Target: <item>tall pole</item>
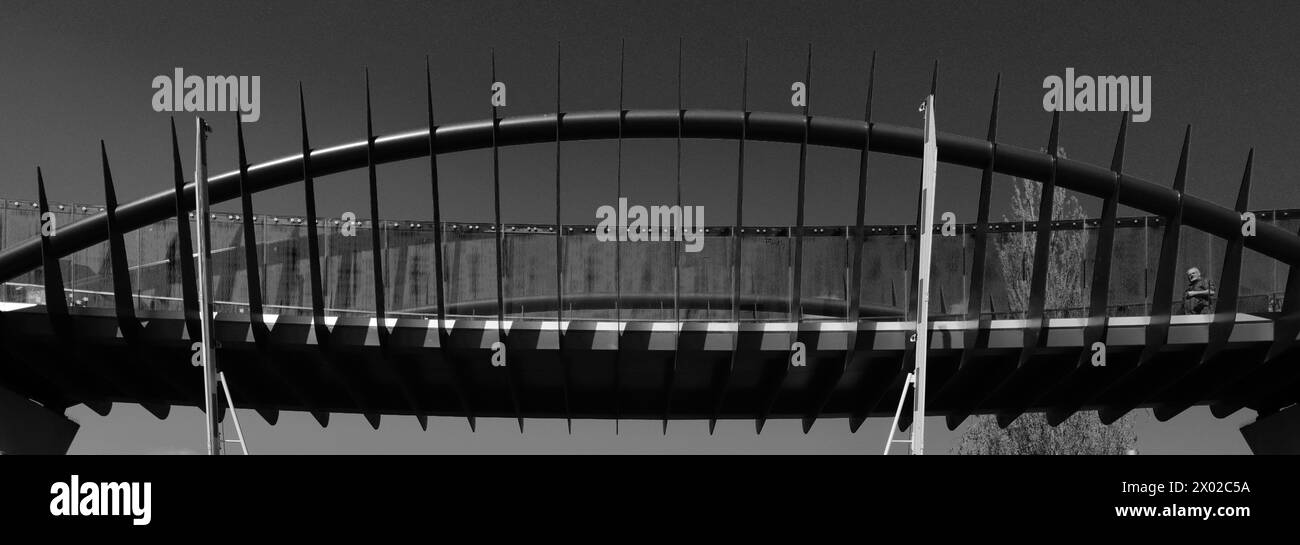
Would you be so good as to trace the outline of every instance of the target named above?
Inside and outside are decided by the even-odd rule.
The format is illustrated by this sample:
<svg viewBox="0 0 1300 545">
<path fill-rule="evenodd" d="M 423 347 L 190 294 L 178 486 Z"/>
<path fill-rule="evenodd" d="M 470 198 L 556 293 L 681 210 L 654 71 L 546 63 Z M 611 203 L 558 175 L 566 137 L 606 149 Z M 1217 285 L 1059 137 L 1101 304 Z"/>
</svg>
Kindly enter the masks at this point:
<svg viewBox="0 0 1300 545">
<path fill-rule="evenodd" d="M 917 308 L 915 362 L 915 385 L 913 427 L 910 452 L 915 455 L 923 455 L 924 447 L 926 369 L 928 346 L 928 326 L 929 280 L 931 264 L 934 215 L 934 194 L 936 185 L 937 147 L 935 128 L 934 95 L 930 93 L 923 104 L 924 138 L 922 184 L 922 204 L 921 223 L 918 227 L 919 241 Z"/>
<path fill-rule="evenodd" d="M 210 242 L 207 164 L 207 136 L 212 128 L 200 117 L 196 117 L 196 139 L 195 180 L 198 262 L 198 294 L 201 323 L 201 362 L 204 372 L 204 406 L 206 417 L 207 445 L 208 455 L 220 455 L 223 444 L 219 419 L 219 402 L 217 388 L 218 372 L 216 368 L 212 322 L 213 314 L 211 297 L 212 289 Z"/>
</svg>

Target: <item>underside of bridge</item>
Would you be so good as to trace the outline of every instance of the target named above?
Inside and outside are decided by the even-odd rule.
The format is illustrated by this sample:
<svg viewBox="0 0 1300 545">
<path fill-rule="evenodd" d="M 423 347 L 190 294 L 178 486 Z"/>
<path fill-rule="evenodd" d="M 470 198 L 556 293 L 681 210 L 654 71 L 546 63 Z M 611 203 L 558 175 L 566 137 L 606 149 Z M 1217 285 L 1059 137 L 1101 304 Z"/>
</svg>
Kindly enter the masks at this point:
<svg viewBox="0 0 1300 545">
<path fill-rule="evenodd" d="M 228 377 L 235 404 L 275 423 L 280 411 L 307 411 L 325 426 L 331 413 L 360 413 L 377 428 L 382 415 L 463 416 L 473 426 L 476 417 L 529 418 L 662 419 L 715 423 L 719 419 L 747 419 L 761 428 L 767 418 L 800 418 L 808 429 L 817 418 L 847 418 L 855 431 L 866 417 L 892 415 L 908 370 L 909 322 L 849 323 L 838 321 L 791 323 L 625 322 L 517 320 L 501 323 L 477 319 L 437 320 L 390 319 L 381 330 L 373 318 L 331 318 L 317 325 L 308 317 L 264 315 L 264 328 L 254 327 L 245 313 L 216 316 L 217 358 Z M 1278 393 L 1272 381 L 1294 369 L 1293 364 L 1270 373 L 1242 373 L 1260 366 L 1273 342 L 1274 320 L 1240 314 L 1229 345 L 1202 365 L 1211 316 L 1174 317 L 1166 344 L 1140 379 L 1121 383 L 1138 366 L 1150 320 L 1141 316 L 1110 320 L 1105 366 L 1093 366 L 1093 351 L 1082 345 L 1086 319 L 1050 319 L 1044 343 L 1022 367 L 1024 320 L 935 322 L 932 329 L 930 414 L 962 418 L 971 414 L 1018 415 L 1026 411 L 1043 411 L 1058 422 L 1077 410 L 1098 410 L 1109 421 L 1136 407 L 1151 407 L 1164 419 L 1189 405 L 1276 407 L 1300 396 L 1295 386 Z M 40 419 L 20 418 L 28 429 L 58 430 L 54 438 L 6 434 L 5 452 L 58 450 L 72 440 L 69 426 L 53 416 L 78 403 L 106 415 L 114 402 L 138 403 L 162 419 L 173 406 L 203 406 L 201 370 L 191 363 L 193 351 L 183 315 L 173 312 L 141 313 L 139 328 L 122 328 L 113 313 L 90 310 L 73 312 L 68 329 L 58 330 L 41 307 L 30 306 L 3 313 L 3 383 L 25 394 L 6 393 L 5 400 L 34 399 L 21 413 L 48 413 Z M 805 343 L 805 364 L 791 366 L 791 344 Z M 965 334 L 973 329 L 981 340 L 967 348 Z M 956 380 L 962 361 L 972 369 Z M 5 413 L 16 416 L 13 402 L 5 402 Z M 500 340 L 504 358 L 493 364 Z M 1290 350 L 1282 358 L 1293 363 L 1297 354 Z"/>
</svg>

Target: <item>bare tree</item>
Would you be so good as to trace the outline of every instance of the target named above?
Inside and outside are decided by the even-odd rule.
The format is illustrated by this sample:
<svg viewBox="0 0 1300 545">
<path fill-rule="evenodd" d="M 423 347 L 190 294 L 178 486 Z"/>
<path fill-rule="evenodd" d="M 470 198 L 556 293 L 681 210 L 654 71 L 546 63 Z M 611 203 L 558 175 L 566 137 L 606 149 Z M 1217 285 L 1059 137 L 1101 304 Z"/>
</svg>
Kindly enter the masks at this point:
<svg viewBox="0 0 1300 545">
<path fill-rule="evenodd" d="M 1057 427 L 1049 426 L 1043 413 L 1026 413 L 1002 430 L 994 416 L 976 416 L 953 451 L 958 454 L 1124 454 L 1135 446 L 1134 414 L 1130 413 L 1109 426 L 1101 424 L 1095 411 L 1078 412 Z M 1046 308 L 1050 316 L 1084 315 L 1087 297 L 1083 290 L 1088 232 L 1084 230 L 1061 229 L 1052 231 L 1046 293 Z M 1030 278 L 1032 274 L 1035 238 L 1033 230 L 1009 235 L 996 244 L 1009 304 L 1013 312 L 1024 313 L 1028 306 Z M 1004 216 L 1004 221 L 1036 222 L 1043 184 L 1030 180 L 1015 178 L 1013 184 L 1010 218 Z M 1085 211 L 1075 196 L 1059 188 L 1054 191 L 1052 221 L 1085 219 Z"/>
</svg>

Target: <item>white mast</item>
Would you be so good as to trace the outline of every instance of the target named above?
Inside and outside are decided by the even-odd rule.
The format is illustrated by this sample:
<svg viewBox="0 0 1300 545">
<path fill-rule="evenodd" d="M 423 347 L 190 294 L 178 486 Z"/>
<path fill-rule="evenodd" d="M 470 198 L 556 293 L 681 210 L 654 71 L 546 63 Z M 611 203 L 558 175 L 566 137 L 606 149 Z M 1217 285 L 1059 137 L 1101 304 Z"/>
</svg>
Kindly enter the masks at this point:
<svg viewBox="0 0 1300 545">
<path fill-rule="evenodd" d="M 924 131 L 924 143 L 922 167 L 921 196 L 922 201 L 921 222 L 918 227 L 919 241 L 919 258 L 917 266 L 918 282 L 915 361 L 915 392 L 913 410 L 911 453 L 917 455 L 923 454 L 924 448 L 926 373 L 927 354 L 929 345 L 928 334 L 929 281 L 931 265 L 937 161 L 937 145 L 935 125 L 934 94 L 928 95 L 923 105 Z"/>
<path fill-rule="evenodd" d="M 196 144 L 195 177 L 197 248 L 199 257 L 197 266 L 199 309 L 201 320 L 201 334 L 202 338 L 201 359 L 204 375 L 204 407 L 206 415 L 207 447 L 208 455 L 220 455 L 223 445 L 219 416 L 219 402 L 216 388 L 218 379 L 215 358 L 212 321 L 213 313 L 211 299 L 211 263 L 209 225 L 210 216 L 208 194 L 206 140 L 211 128 L 201 117 L 196 117 Z"/>
<path fill-rule="evenodd" d="M 915 360 L 915 368 L 906 377 L 883 453 L 888 456 L 893 443 L 910 443 L 910 454 L 921 455 L 924 451 L 925 400 L 926 368 L 929 343 L 928 333 L 929 282 L 932 251 L 934 213 L 934 194 L 936 186 L 937 154 L 934 108 L 934 94 L 930 94 L 920 106 L 923 116 L 923 145 L 920 214 L 918 229 L 917 296 L 917 316 L 913 335 Z M 893 439 L 908 393 L 915 386 L 913 401 L 913 417 L 909 439 Z"/>
</svg>

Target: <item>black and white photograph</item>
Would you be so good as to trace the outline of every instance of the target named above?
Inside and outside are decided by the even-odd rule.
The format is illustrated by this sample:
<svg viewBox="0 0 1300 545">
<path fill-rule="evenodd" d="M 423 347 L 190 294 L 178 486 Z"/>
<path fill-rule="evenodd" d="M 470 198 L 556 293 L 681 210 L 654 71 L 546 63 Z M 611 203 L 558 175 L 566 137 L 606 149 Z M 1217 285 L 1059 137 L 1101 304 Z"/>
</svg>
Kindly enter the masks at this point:
<svg viewBox="0 0 1300 545">
<path fill-rule="evenodd" d="M 449 466 L 428 455 L 534 455 L 853 455 L 820 470 L 877 479 L 867 495 L 921 501 L 942 488 L 964 503 L 982 503 L 973 485 L 1007 472 L 1014 495 L 1062 476 L 1044 498 L 1069 497 L 1077 521 L 1229 526 L 1280 517 L 1297 482 L 1278 464 L 1239 456 L 1300 454 L 1300 48 L 1300 5 L 1287 2 L 896 1 L 366 0 L 0 0 L 0 455 L 5 494 L 25 523 L 122 531 L 170 523 L 229 501 L 271 502 L 265 474 L 321 487 L 301 455 L 336 455 L 337 486 L 381 495 L 392 486 L 345 476 L 367 468 L 395 480 L 406 468 Z M 506 471 L 525 480 L 573 470 L 530 463 Z M 786 467 L 794 474 L 821 461 L 757 462 L 753 477 Z M 167 484 L 200 472 L 226 491 L 205 497 L 207 484 Z M 690 477 L 736 479 L 739 465 Z M 247 461 L 201 462 L 206 455 L 251 456 Z M 615 473 L 660 463 L 637 457 Z"/>
</svg>

